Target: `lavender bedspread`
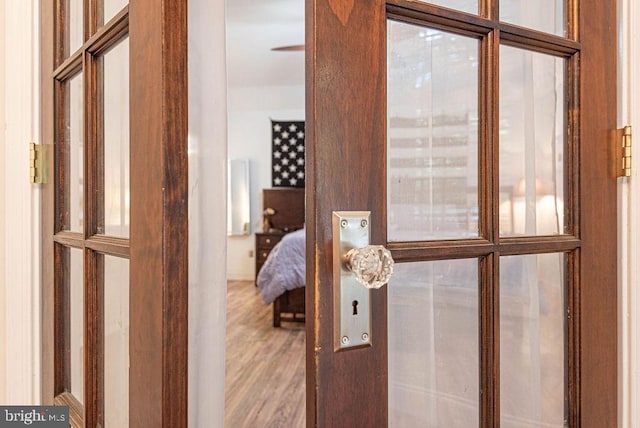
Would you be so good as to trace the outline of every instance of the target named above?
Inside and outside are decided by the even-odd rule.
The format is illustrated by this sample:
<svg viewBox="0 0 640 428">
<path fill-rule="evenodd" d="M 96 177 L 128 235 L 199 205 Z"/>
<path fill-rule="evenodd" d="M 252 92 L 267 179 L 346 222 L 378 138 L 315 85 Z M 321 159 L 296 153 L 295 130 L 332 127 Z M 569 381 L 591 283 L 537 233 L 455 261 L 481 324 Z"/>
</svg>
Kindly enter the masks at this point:
<svg viewBox="0 0 640 428">
<path fill-rule="evenodd" d="M 260 271 L 257 280 L 257 285 L 261 292 L 262 298 L 265 304 L 269 304 L 286 291 L 305 286 L 305 233 L 304 228 L 284 236 L 271 251 Z"/>
</svg>

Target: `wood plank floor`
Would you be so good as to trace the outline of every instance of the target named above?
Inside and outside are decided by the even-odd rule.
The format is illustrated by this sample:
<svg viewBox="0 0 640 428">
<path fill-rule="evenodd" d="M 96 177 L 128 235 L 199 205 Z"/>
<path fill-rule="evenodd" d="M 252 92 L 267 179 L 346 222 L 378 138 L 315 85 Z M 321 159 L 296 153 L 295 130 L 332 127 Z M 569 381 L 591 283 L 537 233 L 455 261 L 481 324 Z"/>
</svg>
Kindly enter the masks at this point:
<svg viewBox="0 0 640 428">
<path fill-rule="evenodd" d="M 254 283 L 249 281 L 228 281 L 227 310 L 225 407 L 225 427 L 230 428 L 255 427 L 305 427 L 305 324 L 284 322 L 281 328 L 272 328 L 272 305 L 265 306 Z"/>
</svg>

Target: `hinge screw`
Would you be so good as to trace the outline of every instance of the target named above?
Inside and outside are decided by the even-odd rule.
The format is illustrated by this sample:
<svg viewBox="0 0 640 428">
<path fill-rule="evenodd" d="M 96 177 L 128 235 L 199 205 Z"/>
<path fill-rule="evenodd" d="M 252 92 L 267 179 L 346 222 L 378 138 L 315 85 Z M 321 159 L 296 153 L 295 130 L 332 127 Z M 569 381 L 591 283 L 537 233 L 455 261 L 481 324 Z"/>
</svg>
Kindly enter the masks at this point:
<svg viewBox="0 0 640 428">
<path fill-rule="evenodd" d="M 361 335 L 363 341 L 366 342 L 369 340 L 369 335 L 366 333 L 362 333 L 362 337 Z"/>
<path fill-rule="evenodd" d="M 348 223 L 346 219 L 342 219 L 344 220 L 341 220 L 340 224 L 343 229 L 346 229 L 348 225 Z"/>
<path fill-rule="evenodd" d="M 366 228 L 368 225 L 368 223 L 366 219 L 362 219 L 364 220 L 361 220 L 361 226 L 362 228 Z"/>
<path fill-rule="evenodd" d="M 350 340 L 348 336 L 343 336 L 341 341 L 343 342 L 341 343 L 345 345 L 349 344 Z"/>
</svg>

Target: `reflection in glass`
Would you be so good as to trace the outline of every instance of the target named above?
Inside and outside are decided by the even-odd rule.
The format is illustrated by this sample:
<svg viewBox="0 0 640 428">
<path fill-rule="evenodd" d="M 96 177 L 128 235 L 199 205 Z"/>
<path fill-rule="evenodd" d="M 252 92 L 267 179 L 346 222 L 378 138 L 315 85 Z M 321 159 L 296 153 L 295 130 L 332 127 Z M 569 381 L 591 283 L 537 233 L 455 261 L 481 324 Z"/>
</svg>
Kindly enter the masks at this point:
<svg viewBox="0 0 640 428">
<path fill-rule="evenodd" d="M 479 8 L 478 4 L 478 0 L 422 0 L 418 0 L 420 1 L 449 8 L 452 9 L 474 14 L 478 14 L 478 10 Z"/>
<path fill-rule="evenodd" d="M 66 122 L 65 137 L 66 163 L 67 179 L 65 196 L 66 202 L 66 216 L 68 224 L 63 225 L 65 229 L 77 232 L 83 232 L 83 136 L 83 75 L 79 73 L 65 83 L 66 103 Z"/>
<path fill-rule="evenodd" d="M 83 8 L 84 0 L 66 0 L 67 12 L 67 20 L 68 50 L 64 51 L 67 57 L 71 55 L 83 45 L 84 41 L 84 32 L 83 27 L 84 23 Z"/>
<path fill-rule="evenodd" d="M 104 256 L 104 411 L 105 427 L 129 427 L 129 269 L 129 260 L 110 256 Z"/>
<path fill-rule="evenodd" d="M 97 232 L 120 237 L 129 237 L 130 214 L 130 166 L 129 151 L 130 143 L 129 120 L 129 39 L 126 38 L 106 53 L 103 58 L 104 95 L 104 229 Z"/>
<path fill-rule="evenodd" d="M 501 428 L 529 426 L 564 427 L 567 415 L 567 403 L 565 361 L 566 321 L 565 285 L 566 277 L 566 258 L 564 254 L 533 255 L 501 257 L 500 262 L 500 390 Z"/>
<path fill-rule="evenodd" d="M 396 264 L 394 274 L 388 286 L 389 312 L 388 316 L 389 366 L 389 427 L 470 427 L 479 425 L 479 394 L 478 295 L 478 259 L 455 260 Z"/>
<path fill-rule="evenodd" d="M 539 0 L 535 1 L 527 0 L 500 0 L 500 20 L 506 22 L 540 31 L 561 36 L 566 36 L 565 11 L 565 2 L 562 0 Z"/>
<path fill-rule="evenodd" d="M 500 232 L 502 236 L 523 235 L 551 235 L 565 233 L 564 218 L 564 166 L 566 130 L 565 117 L 564 59 L 511 47 L 502 46 L 500 50 L 500 136 L 499 140 L 500 194 Z"/>
<path fill-rule="evenodd" d="M 84 379 L 84 317 L 83 254 L 82 250 L 76 249 L 70 249 L 69 285 L 69 325 L 70 329 L 69 336 L 70 368 L 71 380 L 70 391 L 75 398 L 81 403 L 83 403 Z"/>
<path fill-rule="evenodd" d="M 478 59 L 479 45 L 478 40 L 441 31 L 388 20 L 388 80 L 387 84 L 388 122 L 387 196 L 388 218 L 388 240 L 393 241 L 410 241 L 436 239 L 478 237 L 478 231 Z"/>
<path fill-rule="evenodd" d="M 128 3 L 128 0 L 103 0 L 104 8 L 104 14 L 103 12 L 104 19 L 104 23 L 106 23 L 125 7 Z"/>
</svg>

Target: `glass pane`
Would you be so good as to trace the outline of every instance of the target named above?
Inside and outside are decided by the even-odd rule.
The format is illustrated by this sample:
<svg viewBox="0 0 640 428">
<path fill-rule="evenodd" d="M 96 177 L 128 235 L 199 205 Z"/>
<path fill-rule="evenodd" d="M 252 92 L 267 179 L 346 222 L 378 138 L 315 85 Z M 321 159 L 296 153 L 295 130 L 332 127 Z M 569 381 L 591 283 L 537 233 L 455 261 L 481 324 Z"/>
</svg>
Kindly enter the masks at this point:
<svg viewBox="0 0 640 428">
<path fill-rule="evenodd" d="M 566 137 L 565 114 L 565 59 L 510 47 L 502 46 L 500 50 L 500 161 L 500 235 L 552 235 L 565 233 L 564 208 L 565 141 Z"/>
<path fill-rule="evenodd" d="M 539 0 L 535 1 L 527 0 L 500 0 L 500 19 L 505 22 L 545 32 L 562 36 L 566 36 L 565 10 L 566 8 L 564 0 Z"/>
<path fill-rule="evenodd" d="M 530 426 L 567 427 L 567 388 L 565 366 L 566 320 L 565 286 L 566 276 L 566 258 L 564 254 L 533 255 L 502 257 L 500 263 L 500 390 L 501 428 Z"/>
<path fill-rule="evenodd" d="M 388 141 L 387 178 L 388 240 L 401 241 L 477 237 L 478 233 L 478 66 L 479 44 L 478 40 L 423 27 L 388 21 Z"/>
<path fill-rule="evenodd" d="M 82 250 L 76 249 L 70 249 L 69 286 L 69 323 L 70 331 L 69 335 L 70 369 L 71 379 L 70 392 L 77 398 L 80 403 L 83 403 L 84 379 L 84 317 L 83 254 Z"/>
<path fill-rule="evenodd" d="M 105 427 L 129 427 L 129 260 L 110 256 L 104 256 L 104 389 Z"/>
<path fill-rule="evenodd" d="M 66 0 L 68 18 L 67 23 L 68 50 L 64 53 L 68 57 L 82 46 L 84 42 L 83 25 L 84 20 L 83 13 L 83 4 L 84 0 Z"/>
<path fill-rule="evenodd" d="M 65 83 L 66 101 L 66 121 L 65 138 L 66 160 L 68 164 L 64 167 L 68 172 L 66 176 L 67 180 L 65 192 L 67 224 L 64 225 L 64 229 L 83 233 L 83 118 L 83 75 L 79 73 Z"/>
<path fill-rule="evenodd" d="M 478 293 L 478 259 L 459 260 L 395 264 L 395 273 L 388 286 L 389 306 L 388 324 L 389 338 L 389 426 L 394 427 L 470 427 L 479 425 L 479 396 Z"/>
<path fill-rule="evenodd" d="M 106 23 L 125 7 L 128 3 L 128 0 L 103 0 L 104 8 L 104 23 Z"/>
<path fill-rule="evenodd" d="M 130 138 L 129 129 L 129 41 L 127 37 L 104 55 L 103 59 L 104 71 L 104 170 L 104 229 L 98 228 L 98 232 L 121 237 L 129 237 L 129 220 L 130 174 L 129 143 Z"/>
<path fill-rule="evenodd" d="M 478 0 L 428 0 L 430 1 L 418 0 L 423 2 L 446 7 L 452 9 L 474 14 L 478 14 L 479 7 L 478 4 Z"/>
</svg>

